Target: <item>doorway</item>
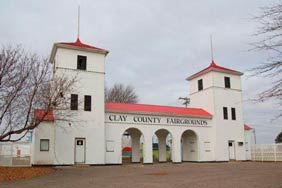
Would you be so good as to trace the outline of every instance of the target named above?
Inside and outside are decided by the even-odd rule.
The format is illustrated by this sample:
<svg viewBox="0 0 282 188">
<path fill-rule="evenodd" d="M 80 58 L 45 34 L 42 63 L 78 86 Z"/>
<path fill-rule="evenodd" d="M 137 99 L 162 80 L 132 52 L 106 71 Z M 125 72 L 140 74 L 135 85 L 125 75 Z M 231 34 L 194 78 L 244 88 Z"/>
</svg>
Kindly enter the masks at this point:
<svg viewBox="0 0 282 188">
<path fill-rule="evenodd" d="M 229 156 L 229 160 L 235 160 L 235 142 L 231 140 L 228 141 Z"/>
<path fill-rule="evenodd" d="M 122 143 L 122 164 L 129 163 L 139 163 L 143 161 L 143 135 L 142 133 L 139 129 L 135 128 L 129 128 L 123 132 L 121 143 Z"/>
<path fill-rule="evenodd" d="M 197 135 L 194 131 L 190 130 L 186 130 L 182 135 L 181 139 L 182 151 L 182 160 L 183 162 L 188 161 L 198 161 L 198 139 Z"/>
<path fill-rule="evenodd" d="M 86 142 L 85 138 L 75 138 L 75 163 L 85 163 L 85 150 Z"/>
<path fill-rule="evenodd" d="M 158 129 L 153 136 L 152 141 L 152 146 L 153 152 L 152 150 L 153 156 L 153 162 L 164 162 L 171 161 L 171 154 L 172 136 L 168 130 L 164 129 Z"/>
</svg>

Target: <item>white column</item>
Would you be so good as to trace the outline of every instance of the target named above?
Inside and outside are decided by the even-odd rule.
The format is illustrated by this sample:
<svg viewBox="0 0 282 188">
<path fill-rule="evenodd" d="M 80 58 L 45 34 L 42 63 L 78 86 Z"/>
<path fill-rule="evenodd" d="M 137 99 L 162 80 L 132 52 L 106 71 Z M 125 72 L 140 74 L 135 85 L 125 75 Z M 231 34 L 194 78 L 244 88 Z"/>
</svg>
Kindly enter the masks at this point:
<svg viewBox="0 0 282 188">
<path fill-rule="evenodd" d="M 165 162 L 167 161 L 166 152 L 166 135 L 162 134 L 158 136 L 158 154 L 159 162 Z"/>
<path fill-rule="evenodd" d="M 182 136 L 178 135 L 175 134 L 173 138 L 172 145 L 172 162 L 176 163 L 180 163 L 181 161 L 181 137 Z"/>
<path fill-rule="evenodd" d="M 140 135 L 138 134 L 131 134 L 131 139 L 132 155 L 132 159 L 131 161 L 135 163 L 138 162 L 140 162 L 140 158 L 139 154 L 140 148 Z"/>
<path fill-rule="evenodd" d="M 183 135 L 182 144 L 182 161 L 189 161 L 190 150 L 189 145 L 190 145 L 189 140 L 187 137 L 187 135 Z"/>
<path fill-rule="evenodd" d="M 147 135 L 143 135 L 144 137 L 143 152 L 143 163 L 148 164 L 153 163 L 152 145 L 152 136 L 154 135 L 148 134 Z"/>
</svg>

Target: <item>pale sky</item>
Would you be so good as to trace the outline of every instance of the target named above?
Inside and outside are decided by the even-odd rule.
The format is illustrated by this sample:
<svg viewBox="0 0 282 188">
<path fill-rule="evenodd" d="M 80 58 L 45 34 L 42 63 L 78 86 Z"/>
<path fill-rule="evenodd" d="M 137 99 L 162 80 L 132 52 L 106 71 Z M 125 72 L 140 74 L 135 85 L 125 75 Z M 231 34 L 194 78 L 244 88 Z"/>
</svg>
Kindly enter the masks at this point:
<svg viewBox="0 0 282 188">
<path fill-rule="evenodd" d="M 234 69 L 246 73 L 242 78 L 243 89 L 245 122 L 249 124 L 256 129 L 258 143 L 273 143 L 275 138 L 282 129 L 282 123 L 281 119 L 272 120 L 279 114 L 279 107 L 273 102 L 262 103 L 258 104 L 250 102 L 260 91 L 267 87 L 272 80 L 259 77 L 249 77 L 248 69 L 266 62 L 269 54 L 265 52 L 249 51 L 251 42 L 257 40 L 253 35 L 259 25 L 251 18 L 258 13 L 260 7 L 276 2 L 272 0 L 238 0 L 234 1 L 218 0 L 199 0 L 195 1 L 179 0 L 141 0 L 137 1 L 127 0 L 50 0 L 46 1 L 30 0 L 0 0 L 0 45 L 21 44 L 27 49 L 40 55 L 49 56 L 53 42 L 71 42 L 76 40 L 77 32 L 77 8 L 80 4 L 81 14 L 80 39 L 85 43 L 110 50 L 106 60 L 106 82 L 108 86 L 118 83 L 130 84 L 135 87 L 136 91 L 140 98 L 140 103 L 181 106 L 178 97 L 188 95 L 188 83 L 184 78 L 208 66 L 211 60 L 209 35 L 213 34 L 214 53 L 215 61 L 218 65 Z"/>
</svg>

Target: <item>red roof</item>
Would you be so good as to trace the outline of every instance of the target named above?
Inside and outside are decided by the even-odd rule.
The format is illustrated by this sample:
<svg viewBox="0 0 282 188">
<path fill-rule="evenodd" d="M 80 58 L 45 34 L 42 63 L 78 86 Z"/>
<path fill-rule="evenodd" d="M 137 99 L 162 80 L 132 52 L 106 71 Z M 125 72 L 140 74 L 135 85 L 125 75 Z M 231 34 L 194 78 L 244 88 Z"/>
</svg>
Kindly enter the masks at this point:
<svg viewBox="0 0 282 188">
<path fill-rule="evenodd" d="M 48 121 L 54 121 L 54 116 L 53 111 L 49 111 L 49 113 L 47 110 L 43 109 L 35 109 L 34 112 L 34 118 L 37 119 L 42 119 L 43 117 L 43 120 Z"/>
<path fill-rule="evenodd" d="M 249 125 L 245 124 L 244 125 L 244 129 L 247 130 L 251 130 L 252 129 Z"/>
<path fill-rule="evenodd" d="M 108 53 L 108 51 L 104 49 L 100 48 L 97 48 L 97 47 L 82 43 L 78 37 L 77 40 L 74 42 L 60 42 L 59 44 L 67 45 L 72 46 L 80 47 L 82 48 L 86 48 L 93 49 L 101 51 L 105 53 Z"/>
<path fill-rule="evenodd" d="M 114 111 L 130 111 L 141 112 L 158 113 L 173 114 L 184 115 L 199 116 L 208 117 L 212 117 L 212 115 L 206 111 L 202 109 L 198 108 L 186 108 L 182 107 L 166 106 L 152 105 L 144 104 L 140 104 L 120 103 L 105 103 L 105 109 L 109 111 L 111 110 Z"/>
<path fill-rule="evenodd" d="M 194 74 L 187 78 L 187 80 L 190 80 L 199 76 L 203 74 L 211 71 L 215 71 L 228 73 L 238 75 L 242 75 L 244 74 L 238 71 L 234 70 L 219 66 L 213 61 L 215 60 L 212 60 L 211 64 L 206 68 Z"/>
</svg>

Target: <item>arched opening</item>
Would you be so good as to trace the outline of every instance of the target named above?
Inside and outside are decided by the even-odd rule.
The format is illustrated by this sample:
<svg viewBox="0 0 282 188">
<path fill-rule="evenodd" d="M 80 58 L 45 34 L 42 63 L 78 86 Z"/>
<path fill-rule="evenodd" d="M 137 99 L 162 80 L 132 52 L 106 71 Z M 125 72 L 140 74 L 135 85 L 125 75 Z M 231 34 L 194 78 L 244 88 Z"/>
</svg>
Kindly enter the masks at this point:
<svg viewBox="0 0 282 188">
<path fill-rule="evenodd" d="M 153 161 L 156 162 L 164 162 L 171 161 L 171 152 L 172 140 L 172 136 L 169 131 L 168 131 L 164 129 L 159 129 L 161 130 L 157 130 L 153 136 L 153 147 L 152 145 L 153 151 Z"/>
<path fill-rule="evenodd" d="M 187 130 L 182 134 L 181 138 L 181 142 L 182 148 L 181 146 L 182 152 L 182 161 L 198 161 L 198 140 L 197 136 L 195 132 L 191 130 Z"/>
<path fill-rule="evenodd" d="M 139 129 L 135 128 L 130 128 L 126 130 L 125 130 L 122 136 L 122 163 L 130 163 L 130 162 L 134 163 L 138 163 L 142 161 L 143 157 L 143 135 L 141 131 Z"/>
</svg>

